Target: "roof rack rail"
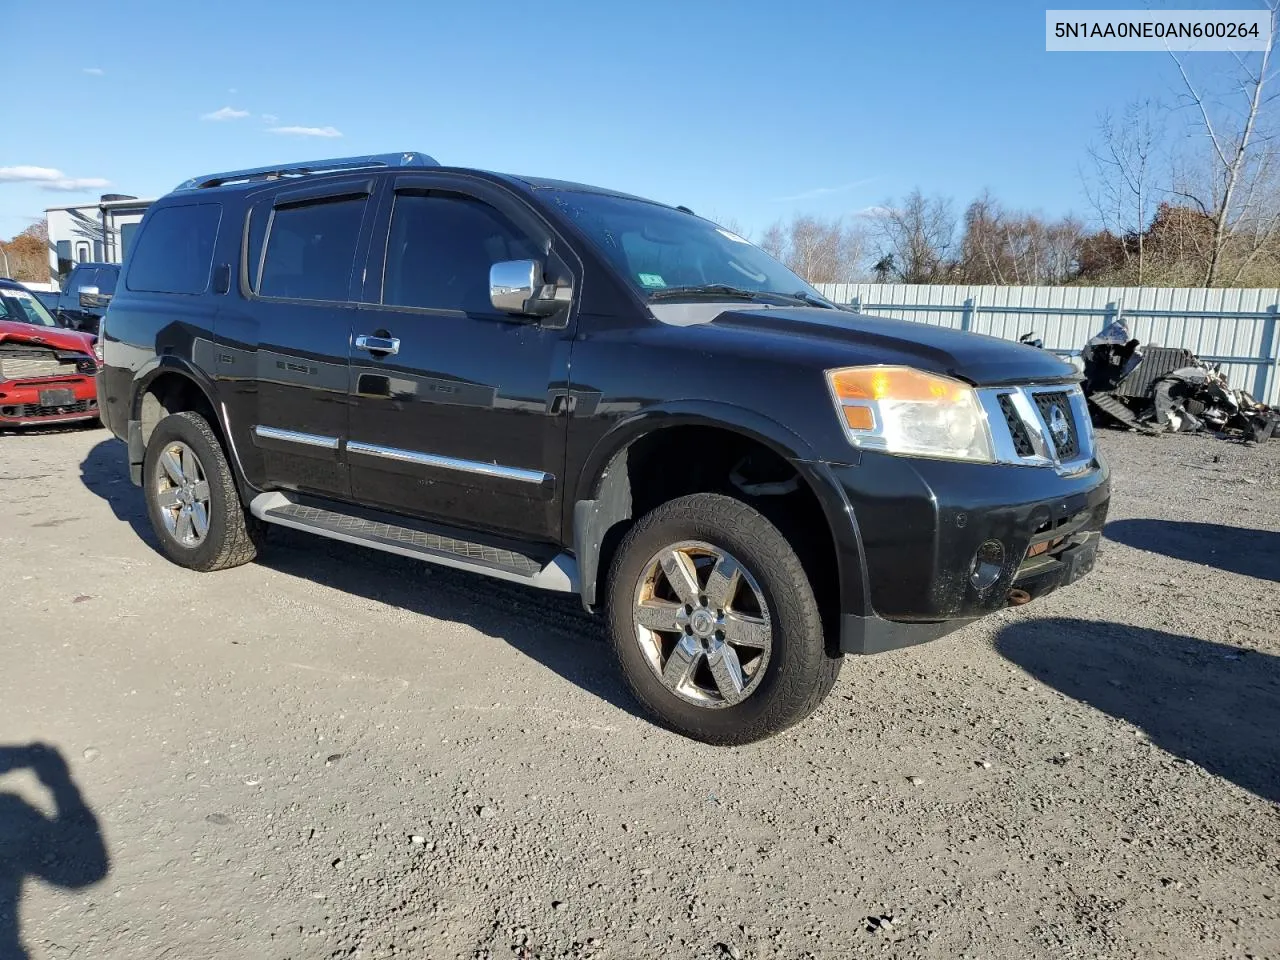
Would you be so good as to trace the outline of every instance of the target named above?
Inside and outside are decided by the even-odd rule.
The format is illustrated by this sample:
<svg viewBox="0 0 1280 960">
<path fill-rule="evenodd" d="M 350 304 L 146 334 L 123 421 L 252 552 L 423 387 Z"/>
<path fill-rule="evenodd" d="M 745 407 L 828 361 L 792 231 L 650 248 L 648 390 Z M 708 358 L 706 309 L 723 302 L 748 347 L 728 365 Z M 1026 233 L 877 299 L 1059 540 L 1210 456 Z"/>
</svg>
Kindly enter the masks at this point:
<svg viewBox="0 0 1280 960">
<path fill-rule="evenodd" d="M 407 151 L 406 152 L 335 158 L 222 172 L 193 178 L 183 182 L 175 189 L 180 190 L 199 189 L 218 186 L 233 182 L 276 179 L 288 176 L 298 176 L 335 171 L 397 166 L 427 167 L 440 165 L 435 159 L 423 153 Z"/>
</svg>

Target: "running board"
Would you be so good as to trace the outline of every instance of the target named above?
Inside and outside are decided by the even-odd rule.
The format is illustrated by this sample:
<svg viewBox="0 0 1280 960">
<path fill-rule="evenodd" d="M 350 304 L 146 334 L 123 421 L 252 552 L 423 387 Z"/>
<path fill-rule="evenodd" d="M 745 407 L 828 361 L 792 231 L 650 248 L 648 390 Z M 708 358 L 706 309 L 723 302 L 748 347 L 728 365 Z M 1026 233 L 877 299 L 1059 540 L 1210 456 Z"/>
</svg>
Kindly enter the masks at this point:
<svg viewBox="0 0 1280 960">
<path fill-rule="evenodd" d="M 577 561 L 563 552 L 544 564 L 538 558 L 507 549 L 463 540 L 427 526 L 404 526 L 297 502 L 284 493 L 268 492 L 256 496 L 250 503 L 251 514 L 263 521 L 378 550 L 558 592 L 578 593 Z M 415 522 L 404 518 L 407 525 Z"/>
</svg>

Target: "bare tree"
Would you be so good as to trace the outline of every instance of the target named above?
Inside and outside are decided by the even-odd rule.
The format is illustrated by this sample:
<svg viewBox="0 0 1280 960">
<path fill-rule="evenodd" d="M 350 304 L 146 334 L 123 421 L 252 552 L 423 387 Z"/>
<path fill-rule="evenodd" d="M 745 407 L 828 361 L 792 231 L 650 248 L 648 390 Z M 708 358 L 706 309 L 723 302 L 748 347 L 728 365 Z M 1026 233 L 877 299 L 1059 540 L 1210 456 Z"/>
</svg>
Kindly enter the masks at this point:
<svg viewBox="0 0 1280 960">
<path fill-rule="evenodd" d="M 903 283 L 933 283 L 944 279 L 950 268 L 950 257 L 955 240 L 956 220 L 950 200 L 942 197 L 926 198 L 918 188 L 907 196 L 899 207 L 887 202 L 873 217 L 879 246 L 877 254 L 879 264 L 884 265 Z"/>
<path fill-rule="evenodd" d="M 1215 91 L 1212 83 L 1196 82 L 1176 54 L 1171 53 L 1184 86 L 1183 102 L 1192 115 L 1190 126 L 1203 146 L 1179 163 L 1172 191 L 1207 219 L 1211 231 L 1202 282 L 1206 288 L 1220 283 L 1228 259 L 1235 260 L 1230 270 L 1232 282 L 1238 281 L 1251 264 L 1275 243 L 1280 220 L 1276 183 L 1280 157 L 1277 152 L 1276 129 L 1267 111 L 1277 94 L 1267 92 L 1275 77 L 1271 70 L 1272 47 L 1253 55 L 1234 54 L 1235 70 L 1223 77 L 1223 88 Z M 1274 44 L 1279 0 L 1268 0 Z"/>
<path fill-rule="evenodd" d="M 1086 178 L 1085 191 L 1102 227 L 1125 241 L 1120 248 L 1126 261 L 1132 259 L 1136 268 L 1136 284 L 1143 285 L 1146 271 L 1145 235 L 1161 191 L 1154 183 L 1166 173 L 1160 167 L 1159 153 L 1164 135 L 1163 109 L 1157 102 L 1147 99 L 1129 104 L 1119 119 L 1109 112 L 1102 115 L 1098 123 L 1101 142 L 1090 146 L 1088 150 L 1093 170 L 1092 178 Z"/>
<path fill-rule="evenodd" d="M 1085 230 L 1079 221 L 1069 217 L 1058 221 L 1046 221 L 1039 216 L 1008 211 L 986 192 L 966 209 L 959 256 L 955 268 L 956 279 L 979 284 L 1062 284 L 1077 277 Z"/>
<path fill-rule="evenodd" d="M 766 230 L 761 241 L 762 248 L 810 283 L 850 282 L 861 276 L 867 245 L 866 233 L 860 227 L 847 225 L 841 218 L 826 219 L 805 215 L 796 215 L 789 223 L 777 222 Z"/>
</svg>

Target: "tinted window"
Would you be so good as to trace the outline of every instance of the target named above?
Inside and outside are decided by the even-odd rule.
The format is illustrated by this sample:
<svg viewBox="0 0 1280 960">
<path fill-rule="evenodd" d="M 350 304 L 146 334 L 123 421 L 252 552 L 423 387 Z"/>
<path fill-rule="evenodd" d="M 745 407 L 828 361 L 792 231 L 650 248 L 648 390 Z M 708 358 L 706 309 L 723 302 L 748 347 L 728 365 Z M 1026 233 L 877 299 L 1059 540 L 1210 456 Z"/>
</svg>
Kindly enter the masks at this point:
<svg viewBox="0 0 1280 960">
<path fill-rule="evenodd" d="M 259 290 L 261 296 L 337 301 L 347 300 L 351 274 L 365 200 L 357 199 L 275 209 L 268 233 Z"/>
<path fill-rule="evenodd" d="M 99 270 L 98 275 L 98 285 L 100 294 L 113 295 L 115 291 L 119 274 L 119 268 L 115 267 L 104 267 Z"/>
<path fill-rule="evenodd" d="M 382 303 L 394 305 L 459 310 L 474 313 L 493 313 L 489 298 L 489 270 L 493 263 L 509 260 L 538 258 L 538 246 L 494 208 L 479 201 L 454 195 L 397 195 L 388 240 Z"/>
<path fill-rule="evenodd" d="M 181 294 L 200 294 L 208 287 L 214 247 L 221 214 L 221 204 L 205 204 L 172 206 L 154 210 L 138 237 L 130 259 L 125 285 L 129 290 Z"/>
<path fill-rule="evenodd" d="M 96 268 L 76 268 L 72 273 L 69 279 L 68 292 L 75 294 L 82 288 L 88 286 L 93 286 L 96 284 L 98 272 Z"/>
</svg>

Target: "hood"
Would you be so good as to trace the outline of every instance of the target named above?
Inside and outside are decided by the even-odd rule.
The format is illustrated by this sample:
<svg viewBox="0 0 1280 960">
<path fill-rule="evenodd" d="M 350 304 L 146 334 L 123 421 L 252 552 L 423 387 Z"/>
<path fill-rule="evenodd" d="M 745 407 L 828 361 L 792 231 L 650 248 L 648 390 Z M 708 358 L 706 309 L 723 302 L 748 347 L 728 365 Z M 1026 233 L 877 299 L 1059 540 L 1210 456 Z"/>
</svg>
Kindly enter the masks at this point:
<svg viewBox="0 0 1280 960">
<path fill-rule="evenodd" d="M 1047 350 L 993 337 L 915 322 L 822 308 L 762 308 L 756 305 L 710 303 L 651 304 L 654 315 L 665 323 L 703 326 L 726 333 L 746 334 L 806 341 L 811 351 L 830 354 L 829 366 L 882 364 L 905 365 L 951 376 L 981 386 L 1073 379 L 1080 379 L 1074 367 Z"/>
<path fill-rule="evenodd" d="M 0 321 L 0 343 L 19 343 L 40 346 L 46 346 L 52 349 L 92 355 L 94 339 L 90 334 L 61 328 L 45 327 L 13 321 Z"/>
</svg>

